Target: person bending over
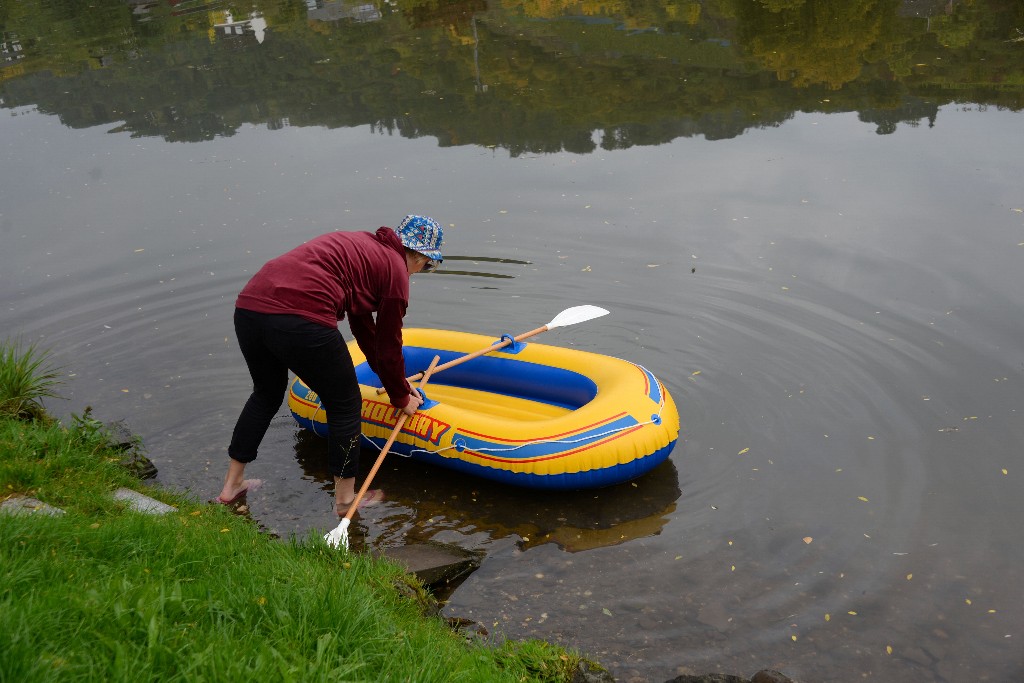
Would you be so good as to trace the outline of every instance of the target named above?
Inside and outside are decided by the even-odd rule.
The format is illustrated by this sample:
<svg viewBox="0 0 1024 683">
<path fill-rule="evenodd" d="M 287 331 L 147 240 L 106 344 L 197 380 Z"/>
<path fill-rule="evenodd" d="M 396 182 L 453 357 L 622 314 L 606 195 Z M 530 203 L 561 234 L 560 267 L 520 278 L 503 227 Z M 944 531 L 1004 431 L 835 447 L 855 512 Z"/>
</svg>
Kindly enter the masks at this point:
<svg viewBox="0 0 1024 683">
<path fill-rule="evenodd" d="M 410 275 L 434 270 L 441 261 L 442 228 L 427 216 L 407 215 L 394 231 L 386 226 L 371 232 L 334 232 L 322 235 L 266 263 L 242 289 L 236 301 L 234 324 L 238 342 L 253 382 L 253 389 L 236 422 L 228 450 L 229 464 L 217 502 L 232 505 L 260 482 L 243 478 L 245 466 L 256 458 L 259 445 L 286 395 L 289 369 L 298 376 L 319 396 L 328 422 L 328 465 L 335 482 L 335 510 L 340 518 L 354 500 L 359 461 L 361 397 L 353 363 L 337 324 L 347 316 L 352 334 L 372 370 L 378 375 L 394 406 L 412 417 L 423 400 L 405 379 L 402 334 L 403 318 L 408 305 Z"/>
</svg>

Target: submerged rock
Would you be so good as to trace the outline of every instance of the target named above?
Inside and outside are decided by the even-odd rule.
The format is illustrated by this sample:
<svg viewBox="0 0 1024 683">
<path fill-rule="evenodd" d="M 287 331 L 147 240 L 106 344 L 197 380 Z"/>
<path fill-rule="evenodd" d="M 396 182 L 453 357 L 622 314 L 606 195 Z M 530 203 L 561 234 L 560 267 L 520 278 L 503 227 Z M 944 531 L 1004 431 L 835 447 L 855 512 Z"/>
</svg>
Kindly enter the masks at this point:
<svg viewBox="0 0 1024 683">
<path fill-rule="evenodd" d="M 142 480 L 153 478 L 157 475 L 157 469 L 153 462 L 144 454 L 144 449 L 141 439 L 130 431 L 123 419 L 104 424 L 111 448 L 121 454 L 120 465 Z"/>
</svg>

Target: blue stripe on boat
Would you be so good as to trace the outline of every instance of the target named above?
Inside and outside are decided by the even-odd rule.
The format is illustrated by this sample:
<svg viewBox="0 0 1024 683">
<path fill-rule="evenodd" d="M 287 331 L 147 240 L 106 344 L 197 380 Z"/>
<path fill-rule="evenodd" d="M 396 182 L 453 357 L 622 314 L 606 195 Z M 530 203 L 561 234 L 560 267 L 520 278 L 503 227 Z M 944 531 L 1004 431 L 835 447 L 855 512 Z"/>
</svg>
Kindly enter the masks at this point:
<svg viewBox="0 0 1024 683">
<path fill-rule="evenodd" d="M 575 450 L 604 437 L 611 436 L 610 432 L 622 431 L 638 424 L 637 420 L 628 414 L 620 418 L 591 429 L 567 435 L 549 442 L 533 443 L 518 446 L 513 443 L 494 441 L 468 435 L 458 431 L 452 438 L 452 444 L 460 440 L 464 441 L 466 450 L 513 461 L 554 455 Z"/>
</svg>

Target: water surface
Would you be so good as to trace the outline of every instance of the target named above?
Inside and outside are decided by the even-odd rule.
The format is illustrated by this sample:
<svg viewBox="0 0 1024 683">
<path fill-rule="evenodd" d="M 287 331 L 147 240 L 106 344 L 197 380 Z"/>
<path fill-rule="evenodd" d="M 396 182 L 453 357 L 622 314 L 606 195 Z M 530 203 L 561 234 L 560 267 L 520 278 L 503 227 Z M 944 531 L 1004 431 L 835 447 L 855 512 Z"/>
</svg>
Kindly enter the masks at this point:
<svg viewBox="0 0 1024 683">
<path fill-rule="evenodd" d="M 842 18 L 823 20 L 825 3 L 640 3 L 628 13 L 576 4 L 341 5 L 256 3 L 256 23 L 217 4 L 185 14 L 181 6 L 99 3 L 91 24 L 56 3 L 17 3 L 0 21 L 23 49 L 3 64 L 0 83 L 0 330 L 51 349 L 70 375 L 55 412 L 125 420 L 143 439 L 164 484 L 207 499 L 219 490 L 231 428 L 250 386 L 230 325 L 235 294 L 264 261 L 323 231 L 396 225 L 407 212 L 430 214 L 446 226 L 446 267 L 414 279 L 407 324 L 499 335 L 535 329 L 569 306 L 595 303 L 613 314 L 536 340 L 628 358 L 658 374 L 679 405 L 683 434 L 668 462 L 636 482 L 598 491 L 557 494 L 513 490 L 392 457 L 377 477 L 388 501 L 359 515 L 355 535 L 376 548 L 433 538 L 488 552 L 484 565 L 452 594 L 445 613 L 476 619 L 500 637 L 551 639 L 592 654 L 623 681 L 660 681 L 684 672 L 782 670 L 801 680 L 1014 680 L 1023 674 L 1021 443 L 1024 438 L 1024 220 L 1020 9 L 1004 3 L 852 3 Z M 302 534 L 334 525 L 323 441 L 299 432 L 283 408 L 250 472 L 267 482 L 249 501 L 252 517 L 275 534 Z M 240 34 L 218 35 L 217 25 L 240 24 Z"/>
</svg>

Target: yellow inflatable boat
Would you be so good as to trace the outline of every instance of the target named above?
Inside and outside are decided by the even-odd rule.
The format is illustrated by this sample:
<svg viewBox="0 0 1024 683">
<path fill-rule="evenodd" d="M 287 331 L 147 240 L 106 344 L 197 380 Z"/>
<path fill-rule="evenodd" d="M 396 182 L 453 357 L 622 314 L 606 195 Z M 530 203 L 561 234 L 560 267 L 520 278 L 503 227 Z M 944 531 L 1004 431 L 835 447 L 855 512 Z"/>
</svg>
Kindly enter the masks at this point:
<svg viewBox="0 0 1024 683">
<path fill-rule="evenodd" d="M 391 450 L 424 461 L 516 486 L 558 490 L 596 488 L 629 481 L 649 471 L 667 458 L 678 439 L 679 421 L 676 405 L 662 383 L 646 368 L 627 361 L 593 353 L 533 343 L 523 343 L 504 336 L 506 346 L 433 375 L 423 392 L 427 400 L 416 415 L 407 419 Z M 481 335 L 432 329 L 407 329 L 403 331 L 407 376 L 425 369 L 436 354 L 443 364 L 484 348 L 495 340 Z M 349 345 L 362 394 L 362 433 L 380 450 L 401 414 L 376 390 L 382 385 L 353 341 Z M 326 417 L 317 397 L 297 376 L 289 388 L 289 408 L 300 426 L 326 437 Z"/>
</svg>

